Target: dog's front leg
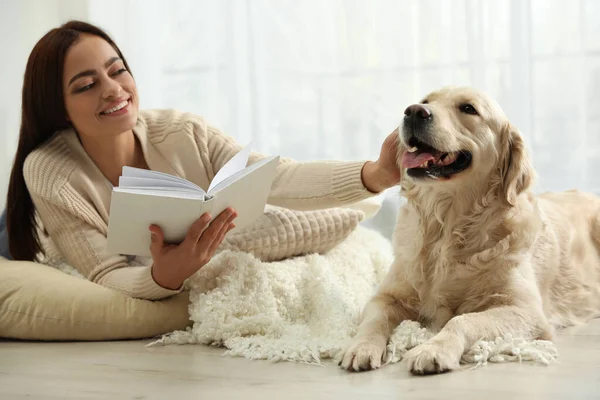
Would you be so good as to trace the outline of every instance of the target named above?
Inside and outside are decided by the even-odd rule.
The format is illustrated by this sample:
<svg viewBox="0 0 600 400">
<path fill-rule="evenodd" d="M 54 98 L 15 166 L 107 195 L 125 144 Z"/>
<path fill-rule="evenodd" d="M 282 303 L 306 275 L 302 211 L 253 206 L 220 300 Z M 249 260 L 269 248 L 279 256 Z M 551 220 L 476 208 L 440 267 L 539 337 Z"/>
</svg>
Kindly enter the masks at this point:
<svg viewBox="0 0 600 400">
<path fill-rule="evenodd" d="M 404 299 L 398 298 L 396 293 L 392 294 L 386 291 L 381 291 L 365 305 L 362 315 L 362 320 L 358 328 L 357 333 L 343 352 L 339 365 L 343 368 L 349 370 L 362 371 L 379 368 L 386 351 L 387 343 L 392 332 L 402 320 L 415 319 L 417 315 L 407 305 Z"/>
<path fill-rule="evenodd" d="M 480 312 L 463 314 L 452 318 L 439 333 L 426 342 L 410 350 L 404 357 L 411 372 L 417 374 L 439 373 L 458 368 L 462 354 L 479 340 L 493 340 L 497 337 L 509 333 L 516 337 L 528 339 L 543 338 L 548 340 L 551 336 L 551 329 L 541 310 L 541 306 L 537 307 L 533 304 L 519 306 L 500 306 Z"/>
</svg>

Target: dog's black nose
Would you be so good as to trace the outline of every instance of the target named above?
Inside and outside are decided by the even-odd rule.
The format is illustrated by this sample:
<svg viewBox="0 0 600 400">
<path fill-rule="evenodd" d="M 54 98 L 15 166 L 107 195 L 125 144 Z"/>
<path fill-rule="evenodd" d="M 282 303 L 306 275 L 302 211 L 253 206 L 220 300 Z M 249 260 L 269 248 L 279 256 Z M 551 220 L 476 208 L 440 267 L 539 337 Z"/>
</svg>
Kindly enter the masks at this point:
<svg viewBox="0 0 600 400">
<path fill-rule="evenodd" d="M 405 112 L 405 119 L 419 119 L 426 120 L 432 118 L 432 113 L 428 108 L 421 104 L 414 104 L 406 108 Z"/>
</svg>

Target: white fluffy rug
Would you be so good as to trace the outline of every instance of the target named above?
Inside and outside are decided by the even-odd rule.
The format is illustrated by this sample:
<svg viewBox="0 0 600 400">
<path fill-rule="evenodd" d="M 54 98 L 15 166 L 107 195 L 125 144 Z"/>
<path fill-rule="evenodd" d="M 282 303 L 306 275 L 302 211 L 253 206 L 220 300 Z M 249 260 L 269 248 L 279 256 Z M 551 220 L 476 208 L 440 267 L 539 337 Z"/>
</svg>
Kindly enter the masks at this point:
<svg viewBox="0 0 600 400">
<path fill-rule="evenodd" d="M 248 254 L 225 251 L 215 256 L 212 261 L 187 281 L 191 302 L 189 310 L 193 326 L 187 330 L 173 332 L 148 345 L 155 346 L 174 344 L 201 344 L 225 347 L 225 355 L 260 359 L 318 364 L 327 359 L 336 359 L 344 345 L 355 333 L 360 312 L 386 273 L 392 260 L 390 243 L 374 231 L 359 227 L 347 240 L 325 255 L 310 255 L 272 263 L 261 262 Z M 508 336 L 492 341 L 479 341 L 462 358 L 462 363 L 480 366 L 488 362 L 531 361 L 547 364 L 555 360 L 558 354 L 554 344 L 546 341 L 525 341 Z M 433 334 L 413 321 L 405 321 L 395 331 L 388 346 L 387 363 L 399 362 L 407 350 L 427 340 Z"/>
</svg>

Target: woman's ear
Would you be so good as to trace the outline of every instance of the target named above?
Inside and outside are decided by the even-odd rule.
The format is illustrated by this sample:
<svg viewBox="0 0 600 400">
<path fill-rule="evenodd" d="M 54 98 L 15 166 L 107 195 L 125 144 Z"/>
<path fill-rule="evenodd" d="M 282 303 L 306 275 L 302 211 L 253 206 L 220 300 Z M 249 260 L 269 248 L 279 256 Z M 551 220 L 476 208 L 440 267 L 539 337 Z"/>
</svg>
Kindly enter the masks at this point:
<svg viewBox="0 0 600 400">
<path fill-rule="evenodd" d="M 509 123 L 502 134 L 502 151 L 500 159 L 500 166 L 501 186 L 502 196 L 509 205 L 515 206 L 518 195 L 530 188 L 535 180 L 535 172 L 527 151 L 522 137 L 519 131 Z"/>
</svg>

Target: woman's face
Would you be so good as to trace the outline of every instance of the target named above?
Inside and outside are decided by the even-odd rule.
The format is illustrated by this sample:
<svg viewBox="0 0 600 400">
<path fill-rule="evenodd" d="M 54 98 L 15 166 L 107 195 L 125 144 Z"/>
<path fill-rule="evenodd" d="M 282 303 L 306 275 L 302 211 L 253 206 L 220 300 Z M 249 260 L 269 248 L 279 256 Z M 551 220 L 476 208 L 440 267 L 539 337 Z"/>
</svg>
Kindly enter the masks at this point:
<svg viewBox="0 0 600 400">
<path fill-rule="evenodd" d="M 80 38 L 69 50 L 66 55 L 63 76 L 63 90 L 67 117 L 80 135 L 97 138 L 112 136 L 131 130 L 136 124 L 139 106 L 136 86 L 133 78 L 112 46 L 102 38 L 84 33 Z"/>
</svg>

